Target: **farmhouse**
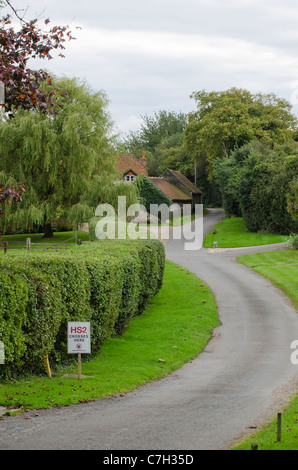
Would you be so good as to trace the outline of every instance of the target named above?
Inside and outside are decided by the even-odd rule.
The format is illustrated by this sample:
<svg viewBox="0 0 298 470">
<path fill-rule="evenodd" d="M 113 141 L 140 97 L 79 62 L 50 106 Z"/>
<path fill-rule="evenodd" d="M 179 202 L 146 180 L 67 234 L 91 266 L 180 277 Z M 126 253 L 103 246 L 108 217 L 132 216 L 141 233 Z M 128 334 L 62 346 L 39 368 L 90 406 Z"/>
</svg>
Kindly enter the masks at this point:
<svg viewBox="0 0 298 470">
<path fill-rule="evenodd" d="M 202 192 L 187 178 L 179 171 L 175 171 L 170 169 L 165 170 L 160 177 L 150 177 L 148 174 L 148 169 L 146 163 L 145 153 L 143 153 L 141 159 L 137 159 L 133 154 L 122 154 L 118 156 L 118 163 L 117 168 L 120 174 L 120 177 L 126 182 L 131 182 L 135 180 L 137 176 L 144 175 L 174 203 L 177 203 L 181 207 L 186 204 L 191 204 L 192 210 L 194 210 L 195 204 L 202 204 Z"/>
<path fill-rule="evenodd" d="M 146 163 L 145 154 L 143 153 L 142 159 L 138 159 L 132 154 L 119 154 L 118 159 L 117 169 L 125 182 L 131 182 L 135 180 L 137 176 L 144 175 L 148 177 L 148 171 Z"/>
</svg>

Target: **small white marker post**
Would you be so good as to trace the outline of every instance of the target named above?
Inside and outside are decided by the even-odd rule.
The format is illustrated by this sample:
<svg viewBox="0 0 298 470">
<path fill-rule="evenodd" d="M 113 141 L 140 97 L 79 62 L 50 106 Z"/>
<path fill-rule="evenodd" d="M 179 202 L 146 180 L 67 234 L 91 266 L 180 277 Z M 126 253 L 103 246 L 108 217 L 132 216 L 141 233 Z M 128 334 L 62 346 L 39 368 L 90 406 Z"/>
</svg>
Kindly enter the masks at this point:
<svg viewBox="0 0 298 470">
<path fill-rule="evenodd" d="M 81 354 L 91 354 L 90 329 L 90 322 L 68 322 L 68 354 L 78 354 L 78 378 L 80 381 L 82 377 L 81 366 Z"/>
<path fill-rule="evenodd" d="M 0 365 L 4 365 L 5 363 L 5 349 L 4 344 L 0 339 Z"/>
<path fill-rule="evenodd" d="M 5 87 L 3 82 L 1 80 L 0 83 L 0 106 L 4 106 L 5 102 Z"/>
</svg>

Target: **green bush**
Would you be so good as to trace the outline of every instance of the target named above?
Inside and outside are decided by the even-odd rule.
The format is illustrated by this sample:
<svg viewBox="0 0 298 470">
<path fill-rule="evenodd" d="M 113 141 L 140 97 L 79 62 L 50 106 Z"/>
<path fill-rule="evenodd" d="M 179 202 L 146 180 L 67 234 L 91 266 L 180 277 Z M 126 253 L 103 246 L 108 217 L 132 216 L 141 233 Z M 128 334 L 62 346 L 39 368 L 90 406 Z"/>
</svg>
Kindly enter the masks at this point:
<svg viewBox="0 0 298 470">
<path fill-rule="evenodd" d="M 134 184 L 137 186 L 141 202 L 145 207 L 148 213 L 150 213 L 150 205 L 157 204 L 157 205 L 166 204 L 167 206 L 171 206 L 172 202 L 163 192 L 159 189 L 144 175 L 139 175 Z"/>
<path fill-rule="evenodd" d="M 298 250 L 298 235 L 294 235 L 296 236 L 291 237 L 289 241 L 288 242 L 288 247 L 291 249 Z"/>
<path fill-rule="evenodd" d="M 52 362 L 59 363 L 67 358 L 67 321 L 91 321 L 91 342 L 92 352 L 97 352 L 109 336 L 123 333 L 132 317 L 140 314 L 154 295 L 158 292 L 162 285 L 165 260 L 164 246 L 156 240 L 146 241 L 107 240 L 74 247 L 66 253 L 37 253 L 9 255 L 1 257 L 0 293 L 0 340 L 5 344 L 5 365 L 1 365 L 0 376 L 15 375 L 23 371 L 43 371 L 45 357 L 50 356 Z"/>
<path fill-rule="evenodd" d="M 298 230 L 298 222 L 295 218 L 295 205 L 297 193 L 296 181 L 298 168 L 298 147 L 296 141 L 281 145 L 277 145 L 272 149 L 270 145 L 262 142 L 252 142 L 234 151 L 228 159 L 219 160 L 214 163 L 214 178 L 221 191 L 224 208 L 227 216 L 234 215 L 241 216 L 248 231 L 253 232 L 273 233 L 285 235 Z"/>
</svg>

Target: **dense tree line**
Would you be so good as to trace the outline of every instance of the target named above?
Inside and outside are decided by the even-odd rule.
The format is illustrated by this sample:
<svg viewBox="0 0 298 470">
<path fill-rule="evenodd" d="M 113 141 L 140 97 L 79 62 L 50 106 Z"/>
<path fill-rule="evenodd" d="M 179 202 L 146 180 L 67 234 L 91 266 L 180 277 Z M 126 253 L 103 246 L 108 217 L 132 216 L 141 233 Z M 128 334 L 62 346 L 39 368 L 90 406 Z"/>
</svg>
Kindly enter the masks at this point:
<svg viewBox="0 0 298 470">
<path fill-rule="evenodd" d="M 162 111 L 151 117 L 146 116 L 139 132 L 131 133 L 126 140 L 127 150 L 140 154 L 144 150 L 149 151 L 149 173 L 154 176 L 169 168 L 181 171 L 203 191 L 204 201 L 207 205 L 223 204 L 227 215 L 243 216 L 245 224 L 250 231 L 267 231 L 281 233 L 297 232 L 298 193 L 297 138 L 297 119 L 291 112 L 291 106 L 287 101 L 272 94 L 252 93 L 247 90 L 232 88 L 222 92 L 194 92 L 190 97 L 196 101 L 197 110 L 187 115 Z"/>
</svg>

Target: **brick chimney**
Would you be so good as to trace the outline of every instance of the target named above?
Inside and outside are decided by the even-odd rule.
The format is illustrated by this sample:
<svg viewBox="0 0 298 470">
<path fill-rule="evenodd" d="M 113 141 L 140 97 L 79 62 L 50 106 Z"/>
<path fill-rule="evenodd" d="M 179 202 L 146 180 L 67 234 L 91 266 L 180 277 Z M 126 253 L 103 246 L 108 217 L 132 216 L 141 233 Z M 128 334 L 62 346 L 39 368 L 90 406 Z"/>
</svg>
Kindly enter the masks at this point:
<svg viewBox="0 0 298 470">
<path fill-rule="evenodd" d="M 147 167 L 147 159 L 145 158 L 145 154 L 146 155 L 144 151 L 143 150 L 142 155 L 141 161 L 144 166 Z"/>
</svg>

